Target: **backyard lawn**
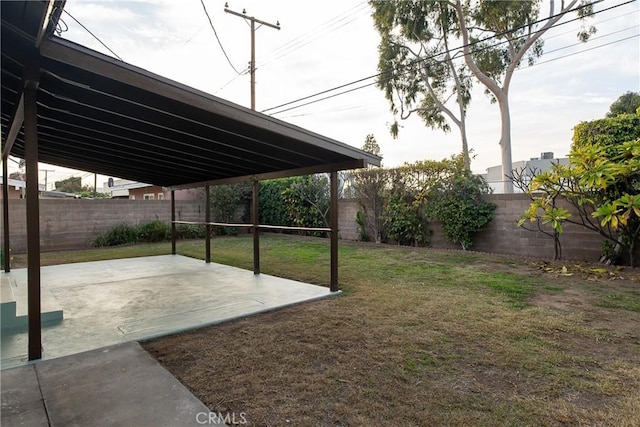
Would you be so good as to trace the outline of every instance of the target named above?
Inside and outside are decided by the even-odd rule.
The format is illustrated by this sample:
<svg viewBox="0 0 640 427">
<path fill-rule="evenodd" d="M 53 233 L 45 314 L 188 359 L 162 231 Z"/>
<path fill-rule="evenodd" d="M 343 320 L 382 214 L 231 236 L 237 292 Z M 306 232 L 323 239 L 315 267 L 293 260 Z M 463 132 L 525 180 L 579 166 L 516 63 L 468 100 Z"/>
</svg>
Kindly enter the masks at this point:
<svg viewBox="0 0 640 427">
<path fill-rule="evenodd" d="M 144 343 L 144 347 L 215 412 L 243 413 L 251 425 L 352 426 L 377 425 L 448 425 L 452 426 L 537 425 L 640 425 L 640 270 L 608 268 L 569 262 L 548 264 L 540 261 L 477 253 L 340 242 L 340 282 L 343 295 Z M 261 237 L 263 273 L 329 286 L 329 241 L 322 239 L 269 235 Z M 111 257 L 169 253 L 168 243 L 70 253 L 43 254 L 43 263 L 82 261 Z M 213 261 L 251 269 L 251 238 L 229 237 L 212 240 Z M 203 241 L 179 242 L 179 253 L 202 258 L 204 254 Z M 25 261 L 16 255 L 16 264 Z"/>
</svg>

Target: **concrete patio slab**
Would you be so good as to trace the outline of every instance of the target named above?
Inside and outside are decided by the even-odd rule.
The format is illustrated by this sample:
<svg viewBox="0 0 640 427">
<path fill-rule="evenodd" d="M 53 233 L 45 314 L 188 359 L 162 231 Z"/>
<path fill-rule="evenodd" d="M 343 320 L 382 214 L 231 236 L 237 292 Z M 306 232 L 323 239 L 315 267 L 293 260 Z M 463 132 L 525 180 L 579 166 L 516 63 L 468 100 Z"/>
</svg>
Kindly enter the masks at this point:
<svg viewBox="0 0 640 427">
<path fill-rule="evenodd" d="M 210 414 L 208 408 L 195 397 L 137 343 L 133 342 L 77 354 L 2 371 L 2 403 L 1 426 L 89 426 L 93 425 L 108 426 L 175 426 L 224 425 L 217 414 Z"/>
<path fill-rule="evenodd" d="M 158 256 L 49 266 L 41 268 L 42 288 L 55 299 L 54 303 L 63 309 L 64 318 L 61 322 L 44 324 L 42 333 L 43 359 L 50 359 L 129 341 L 142 340 L 213 324 L 331 295 L 327 288 L 261 274 L 256 276 L 250 271 L 213 263 L 207 264 L 202 261 L 178 255 Z M 2 330 L 0 354 L 2 369 L 25 364 L 27 356 L 27 334 L 25 329 Z M 7 274 L 18 286 L 26 287 L 27 269 L 16 269 Z"/>
</svg>

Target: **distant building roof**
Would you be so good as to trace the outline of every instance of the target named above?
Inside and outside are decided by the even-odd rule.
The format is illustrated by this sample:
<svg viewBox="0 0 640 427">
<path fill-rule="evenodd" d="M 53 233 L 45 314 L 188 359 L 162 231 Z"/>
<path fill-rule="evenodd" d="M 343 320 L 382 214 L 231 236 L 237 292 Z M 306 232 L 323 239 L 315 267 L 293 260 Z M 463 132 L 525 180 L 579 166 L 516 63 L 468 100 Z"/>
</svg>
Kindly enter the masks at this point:
<svg viewBox="0 0 640 427">
<path fill-rule="evenodd" d="M 8 185 L 11 187 L 15 187 L 16 189 L 21 188 L 19 189 L 26 188 L 26 181 L 10 178 L 8 178 Z M 39 190 L 40 192 L 45 191 L 45 187 L 44 184 L 39 184 Z M 0 176 L 0 185 L 2 185 L 2 176 Z"/>
<path fill-rule="evenodd" d="M 569 160 L 568 158 L 554 158 L 553 152 L 542 152 L 540 158 L 532 158 L 528 160 L 517 161 L 512 163 L 512 171 L 521 173 L 526 177 L 532 177 L 542 172 L 550 170 L 553 164 L 568 164 Z M 502 184 L 504 179 L 502 175 L 502 165 L 498 165 L 487 168 L 487 173 L 484 177 L 491 188 L 493 189 L 494 193 L 501 193 L 503 188 Z M 516 188 L 514 192 L 520 192 L 522 191 Z"/>
</svg>

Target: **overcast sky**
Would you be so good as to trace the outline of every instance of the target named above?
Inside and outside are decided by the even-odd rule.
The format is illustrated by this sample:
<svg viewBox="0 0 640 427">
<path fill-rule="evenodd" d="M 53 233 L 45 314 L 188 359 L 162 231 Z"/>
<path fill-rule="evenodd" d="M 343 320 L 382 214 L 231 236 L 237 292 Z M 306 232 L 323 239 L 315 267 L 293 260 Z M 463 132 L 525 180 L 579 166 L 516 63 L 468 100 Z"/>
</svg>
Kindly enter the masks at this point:
<svg viewBox="0 0 640 427">
<path fill-rule="evenodd" d="M 535 66 L 516 71 L 510 90 L 513 161 L 524 160 L 551 151 L 558 157 L 566 156 L 570 148 L 572 129 L 578 122 L 603 117 L 611 103 L 626 91 L 640 91 L 640 2 L 636 1 L 599 14 L 592 21 L 599 31 L 587 44 L 579 44 L 576 37 L 580 23 L 571 23 L 551 29 L 545 36 L 545 53 Z M 376 74 L 378 35 L 373 26 L 370 8 L 365 0 L 294 1 L 290 0 L 230 0 L 229 8 L 271 23 L 280 22 L 281 30 L 263 27 L 256 32 L 257 71 L 256 109 L 260 111 L 312 94 Z M 124 61 L 247 107 L 250 103 L 249 75 L 238 76 L 223 54 L 206 17 L 200 0 L 106 1 L 67 0 L 65 9 L 92 32 Z M 426 159 L 440 160 L 460 151 L 459 135 L 455 131 L 449 134 L 427 128 L 417 118 L 403 122 L 398 139 L 393 140 L 387 129 L 393 118 L 383 93 L 374 86 L 274 115 L 278 118 L 360 148 L 368 134 L 373 133 L 380 144 L 385 167 Z M 481 86 L 476 84 L 468 117 L 469 146 L 477 154 L 471 168 L 479 174 L 500 163 L 499 134 L 500 124 L 498 106 L 490 103 Z M 239 71 L 247 70 L 250 57 L 250 27 L 244 20 L 224 12 L 224 0 L 204 0 L 215 29 L 232 65 Z M 113 55 L 67 14 L 61 16 L 68 29 L 61 36 L 109 55 Z M 626 2 L 622 0 L 605 0 L 594 7 L 596 11 Z M 71 174 L 55 166 L 57 171 L 48 177 L 57 179 Z"/>
</svg>

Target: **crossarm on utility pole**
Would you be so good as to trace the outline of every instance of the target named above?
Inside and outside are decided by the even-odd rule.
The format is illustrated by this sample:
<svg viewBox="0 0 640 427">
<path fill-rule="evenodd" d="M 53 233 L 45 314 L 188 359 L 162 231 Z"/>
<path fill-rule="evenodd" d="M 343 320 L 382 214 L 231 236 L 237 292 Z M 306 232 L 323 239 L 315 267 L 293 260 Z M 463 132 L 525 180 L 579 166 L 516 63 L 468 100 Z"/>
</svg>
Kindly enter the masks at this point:
<svg viewBox="0 0 640 427">
<path fill-rule="evenodd" d="M 231 10 L 226 7 L 224 9 L 225 12 L 244 19 L 250 21 L 251 35 L 251 54 L 250 69 L 251 109 L 255 111 L 255 72 L 256 68 L 255 51 L 255 39 L 256 23 L 275 29 L 280 30 L 280 23 L 273 24 L 263 21 L 252 16 L 247 16 L 244 9 L 242 13 Z"/>
</svg>

